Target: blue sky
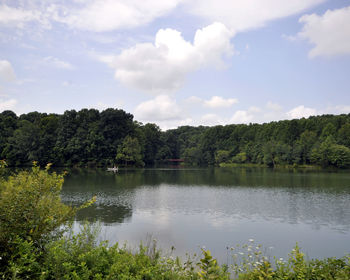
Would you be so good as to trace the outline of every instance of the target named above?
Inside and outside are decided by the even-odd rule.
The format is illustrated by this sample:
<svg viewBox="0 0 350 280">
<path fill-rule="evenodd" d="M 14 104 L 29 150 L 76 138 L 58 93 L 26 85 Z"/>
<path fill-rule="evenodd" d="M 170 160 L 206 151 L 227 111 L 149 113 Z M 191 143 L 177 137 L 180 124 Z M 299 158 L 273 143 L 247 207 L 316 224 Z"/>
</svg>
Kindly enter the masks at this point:
<svg viewBox="0 0 350 280">
<path fill-rule="evenodd" d="M 12 110 L 18 114 L 34 111 L 61 113 L 68 109 L 96 108 L 100 110 L 110 107 L 122 109 L 133 114 L 138 121 L 157 123 L 163 130 L 181 125 L 209 125 L 258 122 L 306 117 L 312 115 L 350 113 L 350 1 L 302 0 L 142 0 L 91 0 L 81 1 L 6 0 L 0 2 L 0 111 Z"/>
</svg>

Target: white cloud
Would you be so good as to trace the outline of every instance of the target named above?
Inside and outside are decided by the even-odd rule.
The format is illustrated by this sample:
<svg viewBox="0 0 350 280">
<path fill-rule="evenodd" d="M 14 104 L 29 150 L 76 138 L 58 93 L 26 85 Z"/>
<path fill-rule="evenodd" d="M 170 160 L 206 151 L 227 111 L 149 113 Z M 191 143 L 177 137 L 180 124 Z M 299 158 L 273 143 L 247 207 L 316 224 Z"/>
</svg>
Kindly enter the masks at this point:
<svg viewBox="0 0 350 280">
<path fill-rule="evenodd" d="M 157 121 L 178 120 L 182 120 L 183 116 L 181 108 L 177 105 L 176 100 L 168 96 L 164 95 L 160 95 L 151 100 L 143 102 L 137 106 L 134 112 L 137 118 L 143 121 Z"/>
<path fill-rule="evenodd" d="M 186 103 L 193 104 L 201 104 L 203 101 L 203 99 L 196 96 L 191 96 L 185 100 Z"/>
<path fill-rule="evenodd" d="M 177 103 L 175 99 L 165 95 L 161 95 L 154 98 L 154 99 L 143 102 L 137 106 L 134 111 L 135 119 L 142 122 L 148 122 L 155 123 L 163 130 L 175 128 L 179 126 L 188 125 L 192 125 L 193 121 L 182 108 Z"/>
<path fill-rule="evenodd" d="M 309 57 L 323 56 L 346 55 L 350 54 L 350 6 L 341 9 L 333 10 L 327 10 L 324 14 L 320 16 L 316 14 L 306 15 L 302 16 L 299 21 L 304 24 L 302 31 L 298 33 L 298 37 L 308 40 L 314 46 L 309 53 Z"/>
<path fill-rule="evenodd" d="M 334 110 L 336 113 L 341 114 L 349 114 L 350 112 L 350 105 L 339 105 L 335 107 Z"/>
<path fill-rule="evenodd" d="M 264 26 L 269 21 L 285 17 L 302 12 L 309 8 L 325 1 L 326 0 L 294 0 L 290 1 L 282 0 L 247 0 L 243 1 L 233 0 L 191 0 L 186 2 L 187 6 L 186 10 L 188 10 L 193 14 L 206 18 L 209 20 L 222 22 L 232 30 L 238 32 L 260 27 Z"/>
<path fill-rule="evenodd" d="M 282 110 L 282 106 L 277 103 L 276 103 L 269 101 L 268 103 L 267 101 L 266 107 L 268 110 L 273 111 L 277 111 L 277 112 Z"/>
<path fill-rule="evenodd" d="M 235 114 L 231 117 L 230 122 L 233 123 L 248 123 L 252 121 L 254 117 L 255 116 L 248 111 L 243 110 L 239 110 L 234 113 Z"/>
<path fill-rule="evenodd" d="M 260 121 L 263 121 L 268 122 L 277 120 L 286 119 L 287 117 L 284 111 L 283 112 L 283 108 L 280 104 L 270 101 L 268 101 L 265 106 L 265 110 L 263 111 L 261 116 L 259 117 Z"/>
<path fill-rule="evenodd" d="M 199 104 L 204 106 L 204 107 L 216 109 L 224 108 L 228 108 L 237 103 L 238 103 L 238 99 L 233 98 L 229 98 L 225 99 L 224 97 L 218 96 L 212 96 L 209 100 L 205 100 L 199 97 L 195 96 L 191 96 L 185 100 L 186 103 L 193 104 Z"/>
<path fill-rule="evenodd" d="M 294 108 L 286 113 L 287 116 L 294 119 L 298 118 L 302 118 L 304 117 L 306 118 L 313 115 L 316 115 L 317 113 L 316 109 L 305 107 L 304 105 L 300 105 L 300 106 Z"/>
<path fill-rule="evenodd" d="M 200 120 L 200 124 L 206 126 L 223 125 L 227 122 L 226 121 L 222 119 L 219 115 L 215 114 L 206 114 L 202 116 Z"/>
<path fill-rule="evenodd" d="M 115 102 L 114 104 L 110 104 L 109 102 L 109 104 L 99 101 L 98 103 L 91 106 L 91 108 L 94 108 L 99 110 L 102 111 L 109 108 L 122 108 L 124 104 L 125 103 L 121 101 L 119 102 Z"/>
<path fill-rule="evenodd" d="M 188 73 L 195 71 L 202 67 L 213 65 L 219 67 L 224 66 L 223 57 L 233 55 L 233 45 L 230 44 L 230 39 L 233 34 L 221 23 L 214 23 L 204 28 L 199 30 L 195 34 L 193 43 L 184 40 L 180 32 L 172 29 L 162 29 L 157 32 L 154 44 L 150 43 L 142 43 L 121 52 L 122 53 L 114 58 L 113 65 L 116 70 L 115 74 L 115 78 L 125 85 L 137 89 L 155 94 L 161 94 L 174 91 L 180 88 L 183 84 Z M 108 56 L 105 62 L 112 58 Z"/>
<path fill-rule="evenodd" d="M 43 27 L 47 29 L 51 28 L 50 19 L 49 15 L 48 10 L 42 11 L 39 7 L 33 8 L 30 2 L 28 6 L 22 7 L 13 7 L 6 5 L 0 5 L 0 25 L 12 27 L 23 28 L 27 23 L 34 22 L 39 23 Z"/>
<path fill-rule="evenodd" d="M 39 14 L 32 11 L 10 7 L 6 5 L 1 5 L 0 8 L 0 24 L 5 25 L 13 25 L 18 27 L 22 27 L 23 23 L 39 19 Z"/>
<path fill-rule="evenodd" d="M 222 97 L 218 96 L 213 96 L 210 100 L 206 100 L 205 99 L 204 104 L 206 107 L 215 108 L 226 108 L 230 107 L 234 104 L 238 103 L 238 100 L 233 98 L 230 98 L 226 99 Z"/>
<path fill-rule="evenodd" d="M 16 79 L 15 74 L 15 73 L 12 66 L 10 62 L 6 60 L 0 60 L 0 81 L 3 80 L 1 81 L 11 82 L 15 80 Z"/>
<path fill-rule="evenodd" d="M 174 98 L 163 95 L 156 97 L 140 104 L 134 111 L 135 119 L 144 122 L 152 122 L 157 124 L 164 130 L 178 127 L 184 125 L 192 125 L 196 126 L 200 125 L 209 126 L 233 124 L 238 124 L 261 123 L 290 119 L 306 118 L 313 115 L 350 113 L 350 105 L 336 105 L 318 109 L 309 108 L 301 105 L 286 112 L 278 103 L 268 102 L 265 106 L 261 107 L 252 106 L 238 110 L 231 116 L 226 113 L 228 112 L 219 111 L 215 113 L 209 113 L 187 109 L 183 105 L 189 102 L 193 104 L 198 104 L 203 105 L 203 99 L 194 96 L 177 102 Z"/>
<path fill-rule="evenodd" d="M 343 105 L 329 106 L 325 109 L 320 111 L 320 114 L 349 114 L 350 112 L 350 105 L 345 105 L 345 104 Z"/>
<path fill-rule="evenodd" d="M 44 60 L 46 63 L 56 68 L 70 70 L 74 69 L 74 66 L 70 63 L 59 59 L 55 57 L 49 56 L 47 57 L 45 57 Z"/>
<path fill-rule="evenodd" d="M 262 112 L 261 108 L 260 108 L 256 106 L 252 106 L 248 108 L 248 111 L 251 113 L 258 113 Z"/>
<path fill-rule="evenodd" d="M 4 4 L 0 6 L 0 24 L 21 27 L 26 23 L 31 22 L 37 22 L 47 28 L 51 28 L 51 23 L 55 21 L 61 23 L 65 24 L 71 28 L 96 32 L 106 32 L 121 29 L 138 27 L 149 23 L 172 12 L 186 12 L 206 19 L 212 22 L 217 21 L 222 22 L 232 30 L 237 31 L 242 31 L 263 26 L 269 21 L 285 17 L 302 12 L 309 8 L 325 1 L 326 0 L 295 0 L 291 1 L 279 0 L 248 0 L 244 1 L 228 0 L 141 0 L 87 0 L 85 1 L 20 1 L 15 8 Z M 181 7 L 180 9 L 176 10 L 177 7 Z"/>
<path fill-rule="evenodd" d="M 110 31 L 122 28 L 131 28 L 146 24 L 154 20 L 154 19 L 165 15 L 175 8 L 182 0 L 165 0 L 161 1 L 157 0 L 145 0 L 141 1 L 137 0 L 94 0 L 85 2 L 81 1 L 81 5 L 77 8 L 70 7 L 65 9 L 63 14 L 56 13 L 55 20 L 68 24 L 70 27 L 85 30 L 99 32 Z"/>
<path fill-rule="evenodd" d="M 10 99 L 5 101 L 0 99 L 0 112 L 7 110 L 13 110 L 16 104 L 17 104 L 17 100 L 13 99 Z"/>
</svg>

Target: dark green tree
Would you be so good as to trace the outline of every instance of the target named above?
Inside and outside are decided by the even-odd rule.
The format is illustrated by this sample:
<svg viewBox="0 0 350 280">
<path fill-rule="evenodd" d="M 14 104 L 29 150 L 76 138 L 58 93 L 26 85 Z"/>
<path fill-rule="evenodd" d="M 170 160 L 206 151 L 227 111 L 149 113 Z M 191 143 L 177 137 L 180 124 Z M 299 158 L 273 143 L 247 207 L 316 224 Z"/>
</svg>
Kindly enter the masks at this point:
<svg viewBox="0 0 350 280">
<path fill-rule="evenodd" d="M 141 147 L 137 139 L 138 138 L 133 138 L 129 136 L 126 136 L 122 144 L 118 146 L 117 154 L 116 157 L 116 161 L 120 163 L 124 163 L 125 165 L 129 165 L 129 164 L 138 166 L 142 166 L 145 164 L 142 160 Z"/>
</svg>

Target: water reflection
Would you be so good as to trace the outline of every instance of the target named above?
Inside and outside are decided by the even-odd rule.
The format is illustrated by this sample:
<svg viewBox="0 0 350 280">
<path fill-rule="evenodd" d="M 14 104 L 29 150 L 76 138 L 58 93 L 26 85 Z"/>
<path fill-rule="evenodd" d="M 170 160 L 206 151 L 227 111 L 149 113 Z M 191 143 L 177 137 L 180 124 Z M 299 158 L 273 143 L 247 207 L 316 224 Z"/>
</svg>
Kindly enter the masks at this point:
<svg viewBox="0 0 350 280">
<path fill-rule="evenodd" d="M 227 169 L 213 168 L 209 169 L 161 169 L 121 170 L 117 175 L 100 170 L 80 170 L 71 171 L 65 181 L 62 196 L 63 201 L 77 206 L 97 194 L 97 201 L 95 205 L 78 213 L 77 221 L 88 219 L 101 221 L 106 231 L 105 236 L 112 241 L 125 240 L 138 242 L 148 234 L 154 234 L 160 239 L 161 245 L 168 248 L 173 244 L 185 252 L 200 245 L 206 245 L 219 255 L 225 254 L 221 250 L 229 245 L 245 241 L 249 238 L 254 238 L 269 246 L 282 247 L 280 254 L 284 256 L 298 241 L 320 256 L 342 255 L 350 250 L 350 172 L 292 171 L 278 171 L 270 169 L 243 168 Z"/>
</svg>

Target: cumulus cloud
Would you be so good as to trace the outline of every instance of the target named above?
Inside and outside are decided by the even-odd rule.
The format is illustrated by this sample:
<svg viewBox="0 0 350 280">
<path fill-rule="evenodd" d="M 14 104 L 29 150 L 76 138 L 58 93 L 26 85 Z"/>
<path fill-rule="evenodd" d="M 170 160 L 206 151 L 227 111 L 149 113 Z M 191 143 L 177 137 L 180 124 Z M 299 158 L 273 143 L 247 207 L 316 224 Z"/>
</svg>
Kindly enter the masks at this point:
<svg viewBox="0 0 350 280">
<path fill-rule="evenodd" d="M 104 102 L 99 101 L 99 102 L 96 103 L 98 104 L 94 104 L 90 107 L 93 108 L 97 109 L 101 111 L 102 111 L 109 108 L 122 108 L 124 104 L 124 102 L 120 101 L 121 102 L 116 102 L 113 104 L 108 103 L 108 104 Z"/>
<path fill-rule="evenodd" d="M 226 99 L 222 97 L 218 96 L 213 96 L 210 100 L 206 100 L 205 99 L 204 104 L 206 107 L 215 108 L 226 108 L 230 107 L 234 104 L 238 103 L 238 100 L 233 98 L 230 98 Z"/>
<path fill-rule="evenodd" d="M 120 55 L 116 56 L 112 64 L 116 70 L 115 74 L 115 78 L 125 85 L 140 90 L 156 94 L 162 94 L 179 89 L 183 84 L 187 74 L 209 65 L 220 67 L 224 66 L 223 57 L 233 55 L 233 46 L 230 42 L 230 38 L 234 35 L 222 23 L 214 23 L 204 28 L 199 30 L 195 34 L 193 43 L 185 40 L 182 36 L 180 32 L 172 29 L 161 29 L 157 32 L 154 43 L 142 43 L 128 49 L 123 50 Z"/>
<path fill-rule="evenodd" d="M 268 101 L 266 105 L 266 108 L 271 111 L 280 111 L 282 110 L 282 106 L 277 103 L 276 103 L 269 101 Z"/>
<path fill-rule="evenodd" d="M 305 107 L 304 105 L 300 105 L 300 106 L 294 108 L 286 113 L 286 115 L 290 118 L 296 119 L 297 118 L 301 118 L 305 117 L 306 118 L 313 115 L 316 115 L 317 113 L 316 109 Z"/>
<path fill-rule="evenodd" d="M 165 95 L 160 95 L 151 100 L 146 101 L 142 103 L 137 106 L 134 112 L 136 117 L 144 121 L 160 121 L 175 120 L 179 120 L 183 119 L 182 112 L 181 108 L 178 105 L 175 99 Z"/>
<path fill-rule="evenodd" d="M 199 104 L 204 106 L 205 107 L 214 109 L 227 108 L 228 108 L 237 103 L 238 103 L 238 99 L 232 98 L 226 98 L 219 96 L 212 96 L 210 99 L 206 100 L 196 96 L 191 96 L 185 100 L 186 103 L 193 104 Z"/>
<path fill-rule="evenodd" d="M 33 22 L 39 23 L 43 27 L 47 29 L 51 28 L 50 17 L 48 13 L 47 13 L 49 9 L 46 10 L 46 13 L 39 8 L 41 7 L 32 8 L 31 5 L 23 7 L 12 7 L 4 4 L 0 6 L 0 25 L 4 26 L 22 28 L 28 23 Z"/>
<path fill-rule="evenodd" d="M 333 10 L 327 10 L 323 15 L 311 14 L 302 16 L 299 21 L 304 24 L 302 31 L 298 33 L 298 37 L 309 41 L 314 46 L 309 53 L 309 57 L 323 56 L 350 55 L 350 6 L 341 9 Z"/>
<path fill-rule="evenodd" d="M 55 57 L 49 56 L 47 57 L 45 57 L 44 60 L 46 63 L 56 68 L 70 70 L 74 69 L 74 66 L 70 63 L 59 59 Z"/>
<path fill-rule="evenodd" d="M 39 14 L 38 12 L 28 11 L 23 9 L 15 8 L 5 5 L 1 5 L 0 8 L 0 24 L 3 25 L 14 25 L 18 27 L 22 27 L 23 23 L 39 19 Z"/>
<path fill-rule="evenodd" d="M 339 106 L 335 106 L 334 111 L 339 114 L 339 113 L 342 114 L 349 114 L 350 112 L 350 105 L 337 105 Z"/>
<path fill-rule="evenodd" d="M 143 122 L 150 122 L 155 123 L 163 130 L 171 129 L 180 126 L 193 124 L 193 121 L 177 102 L 175 99 L 166 95 L 162 95 L 156 97 L 153 99 L 143 102 L 136 107 L 134 111 L 135 119 L 139 120 Z"/>
<path fill-rule="evenodd" d="M 0 60 L 0 80 L 7 82 L 10 82 L 16 80 L 15 73 L 12 66 L 10 62 L 6 60 Z"/>
<path fill-rule="evenodd" d="M 248 111 L 243 110 L 239 110 L 234 113 L 235 114 L 231 117 L 230 122 L 233 123 L 248 123 L 252 121 L 254 117 L 255 116 Z"/>
<path fill-rule="evenodd" d="M 322 114 L 349 114 L 350 112 L 350 105 L 347 105 L 345 104 L 343 105 L 329 106 L 323 110 L 320 110 L 319 113 Z"/>
<path fill-rule="evenodd" d="M 350 113 L 350 105 L 336 105 L 318 109 L 310 108 L 301 105 L 286 111 L 277 103 L 271 101 L 267 103 L 262 107 L 251 106 L 247 108 L 243 108 L 234 112 L 232 116 L 227 113 L 229 112 L 219 111 L 212 113 L 199 110 L 187 110 L 185 104 L 189 102 L 197 102 L 197 104 L 203 105 L 203 99 L 193 96 L 187 99 L 175 101 L 175 97 L 163 96 L 158 96 L 153 99 L 144 102 L 137 106 L 134 112 L 135 119 L 145 122 L 152 122 L 157 124 L 164 130 L 178 127 L 184 125 L 192 125 L 196 126 L 200 125 L 209 126 L 233 124 L 239 124 L 260 123 L 290 119 L 306 118 L 314 115 Z"/>
<path fill-rule="evenodd" d="M 142 1 L 136 0 L 88 0 L 84 1 L 20 1 L 17 8 L 6 5 L 0 5 L 0 24 L 5 24 L 22 27 L 24 23 L 34 21 L 38 22 L 47 27 L 51 27 L 51 23 L 55 21 L 65 24 L 71 28 L 85 30 L 95 32 L 106 32 L 126 28 L 133 28 L 147 24 L 158 18 L 162 17 L 175 11 L 179 7 L 178 11 L 185 11 L 190 14 L 206 19 L 212 22 L 217 21 L 222 22 L 232 30 L 237 31 L 242 31 L 263 26 L 270 21 L 299 13 L 313 6 L 326 1 L 324 0 L 295 0 L 291 1 L 279 0 L 251 0 L 243 1 L 221 0 L 146 0 Z"/>
<path fill-rule="evenodd" d="M 7 110 L 13 110 L 16 104 L 17 104 L 17 100 L 13 99 L 5 100 L 1 100 L 0 98 L 0 112 Z"/>
<path fill-rule="evenodd" d="M 202 125 L 209 126 L 219 125 L 223 125 L 228 121 L 226 121 L 219 116 L 220 115 L 214 114 L 205 114 L 200 118 L 200 122 L 198 122 Z"/>
<path fill-rule="evenodd" d="M 40 23 L 44 28 L 50 28 L 52 22 L 57 22 L 65 24 L 71 28 L 97 32 L 102 32 L 111 31 L 123 28 L 132 28 L 146 24 L 157 18 L 165 15 L 174 9 L 183 0 L 167 0 L 163 1 L 151 0 L 137 1 L 139 0 L 89 0 L 85 1 L 57 2 L 56 3 L 41 1 L 35 2 L 31 1 L 17 3 L 18 7 L 12 7 L 8 5 L 0 5 L 0 25 L 22 27 L 27 23 L 32 22 Z"/>
<path fill-rule="evenodd" d="M 260 27 L 264 26 L 269 21 L 285 17 L 302 12 L 309 8 L 325 1 L 326 0 L 295 0 L 291 1 L 279 0 L 248 0 L 244 1 L 222 0 L 191 0 L 186 2 L 186 6 L 190 13 L 206 18 L 212 21 L 218 21 L 223 23 L 231 29 L 238 32 Z"/>
<path fill-rule="evenodd" d="M 154 19 L 165 15 L 176 7 L 183 0 L 166 0 L 162 1 L 154 0 L 145 0 L 141 1 L 135 0 L 94 0 L 92 1 L 82 1 L 78 7 L 72 8 L 72 7 L 64 9 L 64 13 L 56 13 L 55 20 L 62 22 L 73 28 L 98 32 L 110 31 L 122 28 L 131 28 L 146 24 L 154 20 Z"/>
<path fill-rule="evenodd" d="M 203 103 L 203 99 L 199 97 L 195 96 L 191 96 L 185 100 L 186 103 L 191 104 L 199 104 Z"/>
</svg>

